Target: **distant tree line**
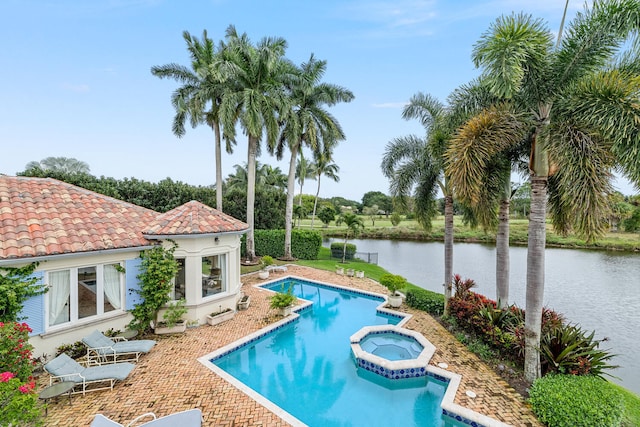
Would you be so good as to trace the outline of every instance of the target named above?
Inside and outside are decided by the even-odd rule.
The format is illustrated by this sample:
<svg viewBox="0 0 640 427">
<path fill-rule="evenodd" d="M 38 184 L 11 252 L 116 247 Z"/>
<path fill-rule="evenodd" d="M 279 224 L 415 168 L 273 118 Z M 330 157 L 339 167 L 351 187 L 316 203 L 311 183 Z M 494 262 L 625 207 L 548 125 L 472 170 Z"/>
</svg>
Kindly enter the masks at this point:
<svg viewBox="0 0 640 427">
<path fill-rule="evenodd" d="M 215 206 L 215 188 L 208 186 L 195 186 L 167 178 L 156 183 L 130 178 L 120 180 L 105 176 L 98 177 L 85 173 L 71 173 L 33 168 L 17 175 L 35 177 L 52 178 L 114 198 L 159 212 L 165 212 L 192 200 L 196 200 L 208 206 Z M 284 228 L 284 214 L 286 199 L 284 192 L 271 188 L 257 188 L 256 193 L 256 217 L 255 226 L 259 229 L 267 229 Z M 246 193 L 238 189 L 224 193 L 225 213 L 246 222 Z"/>
</svg>

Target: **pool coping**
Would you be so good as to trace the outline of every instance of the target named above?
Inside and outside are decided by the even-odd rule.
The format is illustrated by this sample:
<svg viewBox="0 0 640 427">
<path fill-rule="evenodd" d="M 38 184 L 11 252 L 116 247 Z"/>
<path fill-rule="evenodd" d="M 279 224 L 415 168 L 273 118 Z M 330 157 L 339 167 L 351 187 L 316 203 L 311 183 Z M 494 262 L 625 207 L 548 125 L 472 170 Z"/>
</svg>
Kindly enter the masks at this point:
<svg viewBox="0 0 640 427">
<path fill-rule="evenodd" d="M 212 359 L 216 359 L 260 339 L 278 329 L 298 320 L 300 313 L 309 309 L 314 304 L 310 301 L 298 298 L 302 303 L 293 308 L 292 314 L 276 322 L 198 358 L 200 363 L 227 381 L 235 387 L 274 413 L 294 427 L 306 427 L 306 424 L 271 401 L 211 362 Z M 441 404 L 444 415 L 474 427 L 512 427 L 507 424 L 454 403 L 455 397 L 461 382 L 461 375 L 432 365 L 427 365 L 428 374 L 441 381 L 448 383 Z M 387 296 L 379 293 L 361 290 L 316 280 L 312 280 L 292 275 L 288 275 L 254 285 L 252 287 L 274 293 L 277 292 L 266 288 L 274 283 L 289 279 L 310 283 L 361 295 L 373 297 L 382 301 L 376 308 L 377 312 L 402 319 L 396 326 L 402 327 L 412 318 L 412 314 L 395 311 L 384 306 L 388 303 Z"/>
</svg>

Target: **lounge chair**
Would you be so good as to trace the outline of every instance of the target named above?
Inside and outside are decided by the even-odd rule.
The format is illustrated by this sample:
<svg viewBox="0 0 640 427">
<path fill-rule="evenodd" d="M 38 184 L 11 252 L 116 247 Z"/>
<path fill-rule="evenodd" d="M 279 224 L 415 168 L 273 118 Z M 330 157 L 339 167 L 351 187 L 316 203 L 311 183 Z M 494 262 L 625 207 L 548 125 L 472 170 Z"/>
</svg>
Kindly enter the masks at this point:
<svg viewBox="0 0 640 427">
<path fill-rule="evenodd" d="M 44 369 L 50 374 L 50 385 L 57 381 L 74 382 L 78 386 L 71 392 L 74 394 L 80 393 L 84 394 L 89 391 L 103 390 L 108 389 L 112 390 L 114 385 L 117 380 L 125 380 L 136 365 L 127 362 L 85 367 L 80 364 L 67 355 L 63 353 L 44 365 Z"/>
<path fill-rule="evenodd" d="M 149 352 L 156 343 L 154 340 L 133 340 L 129 341 L 121 337 L 109 338 L 96 329 L 94 332 L 82 339 L 83 343 L 87 346 L 87 359 L 89 364 L 115 363 L 119 361 L 128 360 L 137 362 L 142 354 Z"/>
<path fill-rule="evenodd" d="M 127 424 L 126 427 L 132 426 L 140 420 L 146 417 L 153 417 L 153 420 L 137 425 L 140 427 L 171 427 L 175 426 L 186 427 L 200 427 L 202 424 L 202 414 L 200 409 L 192 409 L 185 411 L 176 413 L 166 416 L 158 418 L 152 413 L 147 413 L 135 418 L 134 420 Z M 92 422 L 90 427 L 125 427 L 125 426 L 110 419 L 101 414 L 97 414 Z"/>
<path fill-rule="evenodd" d="M 267 267 L 266 268 L 267 271 L 279 272 L 283 272 L 283 273 L 287 271 L 287 267 L 283 265 L 271 265 Z"/>
</svg>

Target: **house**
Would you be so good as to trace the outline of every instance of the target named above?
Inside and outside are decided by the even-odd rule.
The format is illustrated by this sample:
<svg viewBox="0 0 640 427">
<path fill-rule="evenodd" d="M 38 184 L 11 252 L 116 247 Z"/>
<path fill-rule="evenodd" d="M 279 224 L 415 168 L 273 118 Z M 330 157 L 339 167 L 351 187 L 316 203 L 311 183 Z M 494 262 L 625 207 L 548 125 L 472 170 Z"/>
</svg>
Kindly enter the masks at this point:
<svg viewBox="0 0 640 427">
<path fill-rule="evenodd" d="M 140 252 L 157 244 L 170 245 L 169 238 L 178 245 L 173 255 L 179 264 L 179 271 L 174 281 L 172 296 L 174 300 L 185 298 L 188 314 L 184 317 L 192 324 L 205 324 L 207 314 L 222 308 L 235 308 L 240 291 L 240 237 L 250 228 L 247 224 L 196 201 L 192 201 L 165 213 L 160 213 L 50 178 L 19 177 L 0 175 L 0 267 L 18 267 L 34 262 L 39 263 L 34 275 L 49 290 L 44 294 L 30 298 L 25 304 L 22 315 L 33 331 L 30 338 L 36 356 L 54 355 L 58 346 L 76 342 L 96 329 L 124 329 L 132 318 L 129 312 L 141 298 L 134 290 L 139 288 Z"/>
</svg>

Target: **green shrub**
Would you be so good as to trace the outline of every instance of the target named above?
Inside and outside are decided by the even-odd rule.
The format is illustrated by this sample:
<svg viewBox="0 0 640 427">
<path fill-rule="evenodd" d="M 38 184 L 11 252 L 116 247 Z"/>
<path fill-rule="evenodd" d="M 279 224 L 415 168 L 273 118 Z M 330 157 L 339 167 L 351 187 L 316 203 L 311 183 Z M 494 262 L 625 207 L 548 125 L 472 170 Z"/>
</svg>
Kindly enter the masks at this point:
<svg viewBox="0 0 640 427">
<path fill-rule="evenodd" d="M 410 307 L 425 311 L 434 315 L 441 315 L 444 311 L 444 295 L 424 289 L 410 289 L 406 295 L 406 304 Z"/>
<path fill-rule="evenodd" d="M 56 356 L 60 355 L 60 354 L 64 353 L 73 359 L 79 359 L 87 354 L 87 348 L 85 344 L 81 341 L 77 341 L 70 344 L 63 344 L 56 348 Z"/>
<path fill-rule="evenodd" d="M 343 255 L 344 243 L 342 242 L 336 242 L 331 244 L 331 258 L 338 258 L 342 259 Z M 347 243 L 345 253 L 345 259 L 353 259 L 356 251 L 356 245 L 354 244 Z"/>
<path fill-rule="evenodd" d="M 402 216 L 397 212 L 393 212 L 390 217 L 390 220 L 392 224 L 394 227 L 399 225 L 402 220 Z"/>
<path fill-rule="evenodd" d="M 617 391 L 610 383 L 595 376 L 580 376 L 551 374 L 535 381 L 531 388 L 529 401 L 539 420 L 551 427 L 616 427 L 620 425 L 623 416 L 624 406 Z"/>
<path fill-rule="evenodd" d="M 291 248 L 293 257 L 298 259 L 309 260 L 313 260 L 318 259 L 318 255 L 321 247 L 322 247 L 322 235 L 319 231 L 305 230 L 292 230 L 292 248 Z M 284 247 L 284 235 L 283 240 L 282 247 Z"/>
<path fill-rule="evenodd" d="M 313 260 L 317 259 L 320 248 L 322 245 L 322 236 L 320 232 L 309 230 L 292 230 L 291 241 L 291 246 L 292 256 L 298 259 Z M 284 256 L 284 252 L 285 230 L 279 229 L 271 230 L 255 230 L 254 233 L 256 254 L 260 256 L 268 255 L 275 258 L 279 258 Z M 246 234 L 242 239 L 241 253 L 246 253 Z"/>
</svg>

